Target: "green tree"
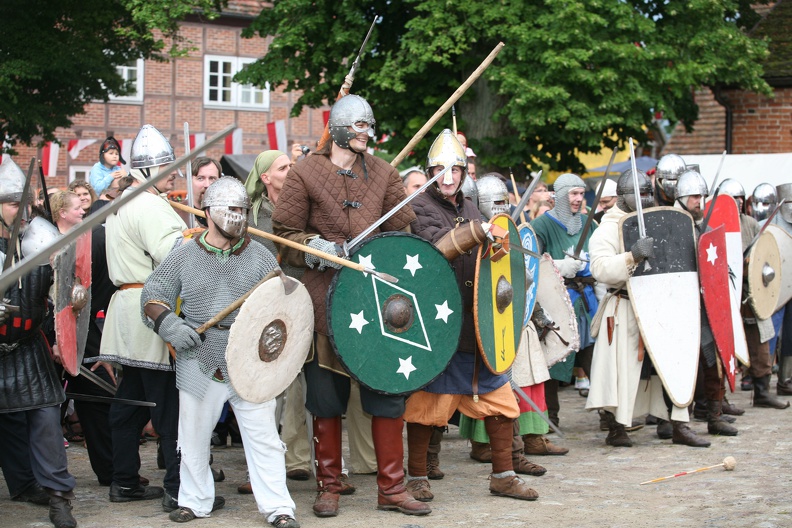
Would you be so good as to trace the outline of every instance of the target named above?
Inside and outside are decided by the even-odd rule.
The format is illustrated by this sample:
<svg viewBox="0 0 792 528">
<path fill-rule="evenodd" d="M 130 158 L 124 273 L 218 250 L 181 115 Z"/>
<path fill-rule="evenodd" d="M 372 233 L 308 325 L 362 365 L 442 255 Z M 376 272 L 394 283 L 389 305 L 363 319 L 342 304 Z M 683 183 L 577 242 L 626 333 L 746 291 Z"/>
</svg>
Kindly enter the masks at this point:
<svg viewBox="0 0 792 528">
<path fill-rule="evenodd" d="M 673 121 L 695 122 L 697 111 L 692 91 L 699 86 L 729 85 L 769 94 L 771 89 L 762 79 L 761 61 L 766 56 L 766 43 L 748 38 L 741 26 L 755 22 L 756 15 L 745 0 L 518 0 L 450 3 L 444 0 L 384 0 L 339 2 L 332 0 L 275 0 L 273 8 L 264 10 L 243 35 L 275 35 L 268 54 L 239 74 L 237 80 L 303 91 L 292 112 L 297 115 L 305 105 L 314 107 L 333 100 L 375 14 L 383 16 L 373 35 L 352 91 L 370 99 L 380 131 L 393 134 L 391 149 L 400 149 L 501 40 L 507 45 L 478 82 L 465 95 L 457 106 L 460 129 L 466 132 L 485 166 L 521 167 L 521 176 L 527 168 L 542 165 L 561 170 L 582 170 L 576 152 L 599 152 L 603 146 L 624 145 L 628 137 L 645 140 L 656 111 Z M 435 126 L 431 136 L 416 149 L 418 163 L 436 133 L 450 126 L 450 117 Z"/>
<path fill-rule="evenodd" d="M 71 127 L 73 116 L 83 113 L 85 105 L 94 100 L 107 100 L 110 95 L 123 95 L 128 90 L 116 68 L 139 58 L 167 59 L 168 54 L 179 54 L 190 44 L 178 36 L 178 22 L 189 13 L 199 12 L 215 17 L 226 0 L 3 0 L 0 6 L 0 137 L 8 137 L 11 145 L 21 142 L 28 145 L 36 139 L 43 141 L 55 140 L 54 133 L 58 127 Z"/>
</svg>

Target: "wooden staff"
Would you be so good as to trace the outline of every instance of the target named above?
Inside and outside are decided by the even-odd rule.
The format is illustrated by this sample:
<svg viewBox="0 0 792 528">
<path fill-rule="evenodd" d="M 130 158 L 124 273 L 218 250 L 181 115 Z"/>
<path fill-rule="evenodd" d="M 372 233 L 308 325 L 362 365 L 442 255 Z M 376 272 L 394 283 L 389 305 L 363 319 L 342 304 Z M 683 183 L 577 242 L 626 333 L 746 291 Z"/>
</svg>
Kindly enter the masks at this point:
<svg viewBox="0 0 792 528">
<path fill-rule="evenodd" d="M 430 119 L 415 135 L 402 150 L 393 160 L 390 164 L 396 168 L 401 162 L 423 138 L 426 134 L 448 110 L 466 91 L 481 75 L 493 61 L 505 45 L 501 41 L 469 77 L 435 113 Z"/>
<path fill-rule="evenodd" d="M 302 244 L 250 227 L 246 230 L 252 234 L 272 241 L 279 244 L 307 253 L 317 256 L 331 262 L 365 273 L 374 275 L 390 283 L 397 283 L 398 279 L 392 275 L 374 270 L 366 267 L 361 264 L 350 261 L 329 253 L 324 252 L 306 245 Z M 202 211 L 178 202 L 170 201 L 170 205 L 174 208 L 205 218 L 206 214 Z"/>
<path fill-rule="evenodd" d="M 724 459 L 722 463 L 697 469 L 696 470 L 683 472 L 672 475 L 651 480 L 640 483 L 642 485 L 658 482 L 682 476 L 704 471 L 723 466 L 726 471 L 733 471 L 736 465 L 736 458 L 729 456 Z"/>
</svg>

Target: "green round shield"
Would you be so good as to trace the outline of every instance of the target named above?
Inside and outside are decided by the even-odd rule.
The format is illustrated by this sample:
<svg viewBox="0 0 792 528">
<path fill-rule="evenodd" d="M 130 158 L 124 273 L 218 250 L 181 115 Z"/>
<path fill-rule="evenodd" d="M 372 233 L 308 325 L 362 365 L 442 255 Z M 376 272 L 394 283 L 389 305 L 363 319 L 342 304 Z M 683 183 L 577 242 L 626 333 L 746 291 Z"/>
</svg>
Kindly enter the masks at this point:
<svg viewBox="0 0 792 528">
<path fill-rule="evenodd" d="M 463 317 L 462 303 L 454 272 L 449 263 L 432 244 L 416 236 L 404 233 L 384 233 L 370 238 L 355 248 L 350 260 L 396 277 L 399 283 L 393 284 L 377 277 L 345 267 L 336 274 L 328 292 L 328 320 L 329 336 L 337 355 L 351 377 L 373 391 L 389 394 L 402 394 L 416 391 L 431 382 L 445 370 L 457 348 Z"/>
</svg>

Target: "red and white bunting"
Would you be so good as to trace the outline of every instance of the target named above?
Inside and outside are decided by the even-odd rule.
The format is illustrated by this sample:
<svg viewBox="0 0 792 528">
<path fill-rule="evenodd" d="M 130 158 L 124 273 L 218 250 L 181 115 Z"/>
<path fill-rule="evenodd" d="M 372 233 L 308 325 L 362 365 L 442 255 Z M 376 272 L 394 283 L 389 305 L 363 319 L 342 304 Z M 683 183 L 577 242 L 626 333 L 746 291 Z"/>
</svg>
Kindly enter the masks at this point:
<svg viewBox="0 0 792 528">
<path fill-rule="evenodd" d="M 230 155 L 235 154 L 243 154 L 243 130 L 237 127 L 232 134 L 226 136 L 225 141 L 225 153 Z"/>
<path fill-rule="evenodd" d="M 286 126 L 286 120 L 276 120 L 278 121 L 271 122 L 267 124 L 267 129 L 269 141 L 270 150 L 280 150 L 285 152 L 287 147 Z"/>
<path fill-rule="evenodd" d="M 68 146 L 68 153 L 72 160 L 76 159 L 79 155 L 81 151 L 98 141 L 97 139 L 75 139 L 69 141 Z"/>
<path fill-rule="evenodd" d="M 53 177 L 57 175 L 57 165 L 60 146 L 54 142 L 47 142 L 42 149 L 42 160 L 41 158 L 42 169 L 45 176 Z"/>
<path fill-rule="evenodd" d="M 197 133 L 195 134 L 190 134 L 189 143 L 191 151 L 205 143 L 206 139 L 206 133 Z"/>
<path fill-rule="evenodd" d="M 130 170 L 131 156 L 131 150 L 134 139 L 119 139 L 118 142 L 121 149 L 121 158 L 127 163 L 122 166 L 128 171 Z"/>
</svg>

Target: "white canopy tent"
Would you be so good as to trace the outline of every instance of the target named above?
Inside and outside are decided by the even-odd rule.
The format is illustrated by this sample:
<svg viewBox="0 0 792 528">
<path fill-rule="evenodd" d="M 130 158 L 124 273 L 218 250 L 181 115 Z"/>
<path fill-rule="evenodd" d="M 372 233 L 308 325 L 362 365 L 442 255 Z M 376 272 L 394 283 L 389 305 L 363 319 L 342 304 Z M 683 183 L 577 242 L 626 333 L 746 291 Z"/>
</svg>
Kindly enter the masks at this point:
<svg viewBox="0 0 792 528">
<path fill-rule="evenodd" d="M 719 183 L 728 178 L 732 178 L 740 182 L 743 186 L 747 195 L 751 194 L 756 186 L 762 183 L 769 183 L 775 187 L 784 183 L 792 183 L 792 153 L 776 153 L 772 154 L 760 154 L 726 155 L 719 178 Z M 698 164 L 702 175 L 710 187 L 716 174 L 722 155 L 682 155 L 686 165 Z"/>
</svg>

